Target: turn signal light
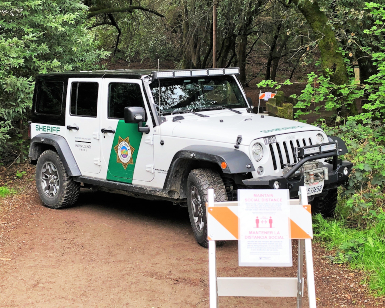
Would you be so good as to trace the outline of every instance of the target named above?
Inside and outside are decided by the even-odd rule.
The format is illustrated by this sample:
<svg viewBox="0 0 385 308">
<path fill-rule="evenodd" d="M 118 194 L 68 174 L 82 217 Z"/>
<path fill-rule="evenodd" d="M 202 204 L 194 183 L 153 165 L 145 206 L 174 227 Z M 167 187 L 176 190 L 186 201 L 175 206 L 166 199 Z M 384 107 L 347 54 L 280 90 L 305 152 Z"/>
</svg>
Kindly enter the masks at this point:
<svg viewBox="0 0 385 308">
<path fill-rule="evenodd" d="M 227 163 L 226 162 L 222 162 L 221 164 L 221 168 L 224 169 L 228 168 L 227 167 Z"/>
</svg>

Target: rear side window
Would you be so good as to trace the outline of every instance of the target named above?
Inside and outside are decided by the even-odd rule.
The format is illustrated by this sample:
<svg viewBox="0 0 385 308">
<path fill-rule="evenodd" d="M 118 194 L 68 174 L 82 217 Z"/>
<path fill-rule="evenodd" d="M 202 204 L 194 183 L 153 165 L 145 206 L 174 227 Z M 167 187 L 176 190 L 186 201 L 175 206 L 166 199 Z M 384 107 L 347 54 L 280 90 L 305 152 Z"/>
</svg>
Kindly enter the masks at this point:
<svg viewBox="0 0 385 308">
<path fill-rule="evenodd" d="M 116 118 L 120 119 L 124 118 L 124 107 L 144 107 L 143 96 L 139 84 L 135 83 L 110 83 L 109 86 L 108 112 L 108 118 Z"/>
<path fill-rule="evenodd" d="M 71 103 L 70 107 L 71 115 L 80 116 L 97 117 L 97 110 L 98 90 L 98 86 L 99 86 L 97 82 L 73 82 L 71 85 Z"/>
<path fill-rule="evenodd" d="M 62 110 L 62 106 L 64 95 L 64 82 L 60 81 L 41 81 L 39 86 L 37 99 L 36 104 L 36 113 L 40 114 L 55 115 L 60 115 Z"/>
</svg>

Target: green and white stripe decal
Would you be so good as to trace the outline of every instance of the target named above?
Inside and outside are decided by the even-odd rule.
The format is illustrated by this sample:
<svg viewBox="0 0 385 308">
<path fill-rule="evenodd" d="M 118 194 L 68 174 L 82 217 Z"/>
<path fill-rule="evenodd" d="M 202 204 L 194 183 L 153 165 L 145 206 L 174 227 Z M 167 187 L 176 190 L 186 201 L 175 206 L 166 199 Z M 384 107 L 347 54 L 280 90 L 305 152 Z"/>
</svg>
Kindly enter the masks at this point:
<svg viewBox="0 0 385 308">
<path fill-rule="evenodd" d="M 134 123 L 125 123 L 124 120 L 119 120 L 112 145 L 109 162 L 107 173 L 107 180 L 123 182 L 128 183 L 132 183 L 136 160 L 143 133 L 138 132 L 138 124 Z"/>
</svg>

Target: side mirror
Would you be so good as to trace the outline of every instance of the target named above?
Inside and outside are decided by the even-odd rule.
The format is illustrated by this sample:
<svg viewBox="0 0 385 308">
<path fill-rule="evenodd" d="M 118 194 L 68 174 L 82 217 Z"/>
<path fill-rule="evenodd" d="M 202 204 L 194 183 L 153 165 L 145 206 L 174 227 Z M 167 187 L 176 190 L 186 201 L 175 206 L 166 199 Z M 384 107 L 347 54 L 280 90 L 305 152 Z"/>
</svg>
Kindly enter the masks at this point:
<svg viewBox="0 0 385 308">
<path fill-rule="evenodd" d="M 143 107 L 125 107 L 124 110 L 124 117 L 125 123 L 138 123 L 138 131 L 146 133 L 146 134 L 150 132 L 150 128 L 147 126 L 142 126 L 142 123 L 146 121 L 146 113 Z"/>
</svg>

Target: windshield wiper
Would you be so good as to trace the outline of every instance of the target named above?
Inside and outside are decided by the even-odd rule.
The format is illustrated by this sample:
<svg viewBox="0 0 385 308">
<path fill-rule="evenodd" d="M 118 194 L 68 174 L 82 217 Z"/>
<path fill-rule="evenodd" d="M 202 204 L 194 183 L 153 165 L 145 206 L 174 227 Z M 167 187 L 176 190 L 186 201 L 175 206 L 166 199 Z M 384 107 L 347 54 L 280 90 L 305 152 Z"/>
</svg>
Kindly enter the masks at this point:
<svg viewBox="0 0 385 308">
<path fill-rule="evenodd" d="M 191 112 L 191 113 L 201 117 L 210 117 L 207 115 L 201 114 L 194 111 Z"/>
<path fill-rule="evenodd" d="M 237 110 L 235 110 L 229 107 L 224 107 L 223 105 L 223 109 L 229 110 L 235 113 L 239 114 L 243 113 Z"/>
<path fill-rule="evenodd" d="M 235 113 L 239 114 L 243 113 L 237 110 L 235 110 L 229 107 L 221 106 L 214 106 L 216 107 L 212 107 L 200 108 L 199 111 L 217 110 L 229 110 Z"/>
<path fill-rule="evenodd" d="M 178 109 L 174 109 L 171 113 L 164 113 L 166 114 L 175 115 L 173 114 L 177 114 L 188 113 L 192 111 L 190 110 L 186 110 L 188 109 L 184 110 L 178 110 L 182 108 L 176 108 Z"/>
<path fill-rule="evenodd" d="M 196 112 L 193 110 L 185 109 L 187 110 L 180 110 L 176 109 L 174 110 L 169 114 L 171 115 L 178 114 L 187 113 L 191 113 L 200 117 L 210 117 L 207 115 L 201 114 Z"/>
</svg>

